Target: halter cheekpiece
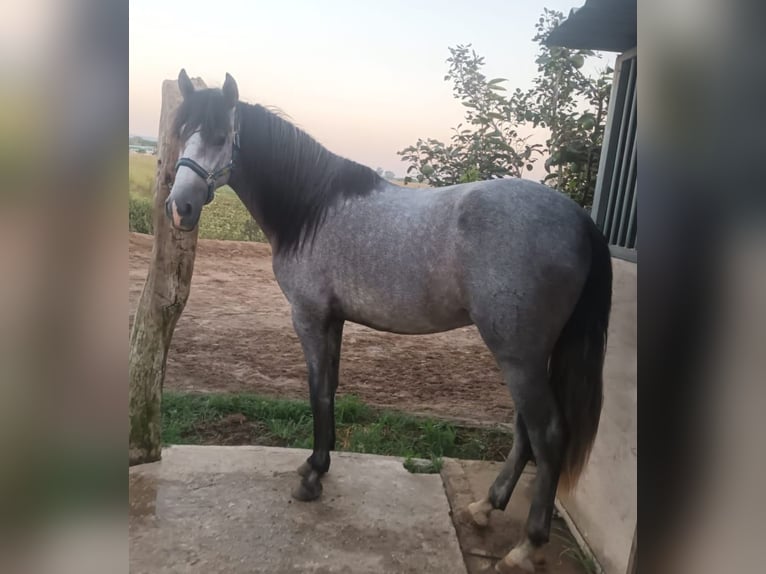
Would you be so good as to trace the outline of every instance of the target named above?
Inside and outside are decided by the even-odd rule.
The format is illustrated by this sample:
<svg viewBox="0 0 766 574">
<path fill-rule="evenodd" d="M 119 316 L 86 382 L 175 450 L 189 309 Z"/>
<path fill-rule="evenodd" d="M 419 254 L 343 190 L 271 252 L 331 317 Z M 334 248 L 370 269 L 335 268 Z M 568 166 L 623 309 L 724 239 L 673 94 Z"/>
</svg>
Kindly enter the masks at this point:
<svg viewBox="0 0 766 574">
<path fill-rule="evenodd" d="M 180 157 L 177 162 L 175 167 L 176 173 L 179 167 L 184 166 L 189 168 L 195 173 L 205 180 L 208 189 L 208 193 L 205 206 L 213 201 L 215 196 L 216 182 L 223 176 L 229 174 L 235 166 L 239 150 L 239 129 L 238 120 L 236 117 L 232 147 L 231 159 L 228 163 L 216 170 L 212 171 L 208 171 L 198 163 L 192 159 L 187 157 Z"/>
</svg>

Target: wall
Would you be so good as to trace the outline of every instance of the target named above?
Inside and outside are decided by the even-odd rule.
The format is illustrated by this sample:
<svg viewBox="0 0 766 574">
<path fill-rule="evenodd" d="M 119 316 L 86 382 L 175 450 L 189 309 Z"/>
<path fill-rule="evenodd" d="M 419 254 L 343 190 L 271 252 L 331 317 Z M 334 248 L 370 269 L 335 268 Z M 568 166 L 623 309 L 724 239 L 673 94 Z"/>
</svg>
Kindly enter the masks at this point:
<svg viewBox="0 0 766 574">
<path fill-rule="evenodd" d="M 636 345 L 637 294 L 637 265 L 633 263 L 613 258 L 613 300 L 604 373 L 604 403 L 599 430 L 589 462 L 575 492 L 570 496 L 561 496 L 559 501 L 607 574 L 625 574 L 627 567 L 636 524 L 637 462 L 637 392 L 636 388 L 637 368 Z"/>
</svg>

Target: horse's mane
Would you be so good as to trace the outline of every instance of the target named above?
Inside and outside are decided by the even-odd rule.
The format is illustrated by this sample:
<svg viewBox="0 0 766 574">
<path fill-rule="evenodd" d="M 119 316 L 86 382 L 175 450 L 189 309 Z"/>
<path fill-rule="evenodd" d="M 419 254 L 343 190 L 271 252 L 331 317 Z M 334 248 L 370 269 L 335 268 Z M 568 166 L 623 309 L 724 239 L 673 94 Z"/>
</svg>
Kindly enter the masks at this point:
<svg viewBox="0 0 766 574">
<path fill-rule="evenodd" d="M 260 105 L 252 105 L 241 102 L 237 104 L 240 142 L 240 151 L 232 182 L 237 192 L 248 207 L 255 204 L 265 227 L 275 236 L 277 249 L 281 252 L 294 252 L 313 240 L 330 207 L 346 198 L 370 194 L 383 179 L 372 169 L 332 153 L 306 133 L 276 113 Z M 184 101 L 177 114 L 175 124 L 176 133 L 182 137 L 197 129 L 201 129 L 203 138 L 212 137 L 222 129 L 228 130 L 228 120 L 220 90 L 211 89 L 197 91 Z"/>
<path fill-rule="evenodd" d="M 382 179 L 372 169 L 334 154 L 293 124 L 262 106 L 239 103 L 241 155 L 240 166 L 247 180 L 253 185 L 258 207 L 265 224 L 276 236 L 278 250 L 294 251 L 300 248 L 306 240 L 312 239 L 325 217 L 328 209 L 336 202 L 349 197 L 369 194 Z"/>
</svg>

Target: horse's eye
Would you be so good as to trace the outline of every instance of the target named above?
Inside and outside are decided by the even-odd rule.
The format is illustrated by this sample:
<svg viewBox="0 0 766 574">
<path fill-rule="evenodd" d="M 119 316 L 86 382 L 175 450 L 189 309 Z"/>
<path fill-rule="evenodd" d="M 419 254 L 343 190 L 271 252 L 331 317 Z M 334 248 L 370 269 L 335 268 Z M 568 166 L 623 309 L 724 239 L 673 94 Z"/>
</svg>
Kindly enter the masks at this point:
<svg viewBox="0 0 766 574">
<path fill-rule="evenodd" d="M 214 138 L 213 144 L 216 146 L 221 146 L 225 143 L 226 139 L 225 135 L 219 135 Z"/>
</svg>

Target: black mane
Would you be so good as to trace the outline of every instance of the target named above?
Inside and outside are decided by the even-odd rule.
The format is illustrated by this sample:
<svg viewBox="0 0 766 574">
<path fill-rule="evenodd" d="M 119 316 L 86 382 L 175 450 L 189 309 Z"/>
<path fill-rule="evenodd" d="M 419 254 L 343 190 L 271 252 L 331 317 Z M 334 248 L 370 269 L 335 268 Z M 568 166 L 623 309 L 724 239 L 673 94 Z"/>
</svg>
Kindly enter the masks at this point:
<svg viewBox="0 0 766 574">
<path fill-rule="evenodd" d="M 313 239 L 329 208 L 345 198 L 369 194 L 383 181 L 375 171 L 331 152 L 303 131 L 285 119 L 260 105 L 252 105 L 240 102 L 237 106 L 240 137 L 240 151 L 230 183 L 250 211 L 276 240 L 276 247 L 279 251 L 294 252 Z M 230 130 L 228 114 L 221 89 L 205 89 L 196 91 L 184 100 L 176 115 L 173 126 L 175 135 L 183 141 L 199 129 L 204 141 L 211 142 Z"/>
<path fill-rule="evenodd" d="M 337 202 L 349 197 L 370 194 L 382 180 L 372 169 L 332 153 L 303 131 L 285 119 L 261 106 L 238 103 L 240 133 L 240 153 L 237 180 L 242 182 L 237 191 L 245 204 L 254 203 L 264 225 L 276 238 L 278 251 L 294 252 L 313 239 L 329 208 Z"/>
</svg>

